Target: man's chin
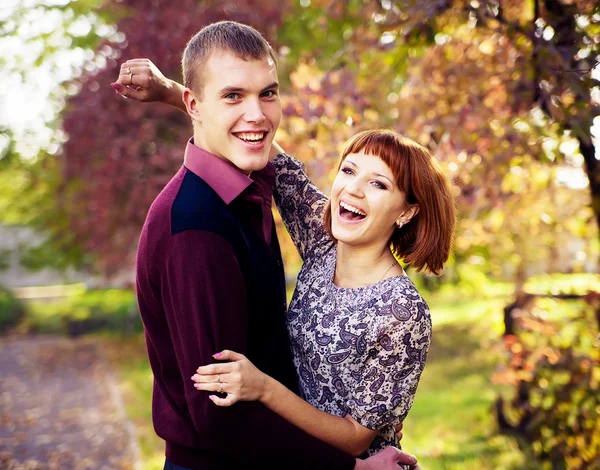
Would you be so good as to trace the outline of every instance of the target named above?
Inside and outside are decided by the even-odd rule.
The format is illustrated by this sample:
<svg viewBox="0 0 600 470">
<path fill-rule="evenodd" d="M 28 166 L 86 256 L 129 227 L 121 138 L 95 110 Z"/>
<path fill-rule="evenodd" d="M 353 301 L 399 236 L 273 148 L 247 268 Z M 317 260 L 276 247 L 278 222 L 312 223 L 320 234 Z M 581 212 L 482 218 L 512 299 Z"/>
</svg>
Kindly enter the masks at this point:
<svg viewBox="0 0 600 470">
<path fill-rule="evenodd" d="M 240 170 L 246 174 L 248 174 L 254 171 L 259 171 L 266 167 L 269 161 L 268 154 L 264 155 L 246 155 L 236 160 L 235 164 Z"/>
</svg>

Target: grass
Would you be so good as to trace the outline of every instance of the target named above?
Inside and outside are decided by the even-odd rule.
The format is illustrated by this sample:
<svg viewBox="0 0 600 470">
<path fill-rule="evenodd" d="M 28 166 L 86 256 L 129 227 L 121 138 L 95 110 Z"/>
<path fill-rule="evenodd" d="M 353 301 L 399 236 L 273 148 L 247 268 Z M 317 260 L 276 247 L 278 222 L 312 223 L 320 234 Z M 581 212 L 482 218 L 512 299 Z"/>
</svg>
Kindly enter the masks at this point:
<svg viewBox="0 0 600 470">
<path fill-rule="evenodd" d="M 479 299 L 460 299 L 448 293 L 428 296 L 434 324 L 433 343 L 414 405 L 405 423 L 403 445 L 406 450 L 417 455 L 422 463 L 422 468 L 431 470 L 470 469 L 484 469 L 521 470 L 538 468 L 528 463 L 512 438 L 496 435 L 492 407 L 500 388 L 491 384 L 491 376 L 500 358 L 500 351 L 494 348 L 501 333 L 502 309 L 508 300 L 505 296 L 495 294 L 491 297 Z M 151 397 L 152 375 L 147 363 L 144 343 L 140 335 L 127 338 L 104 338 L 105 346 L 117 369 L 126 403 L 127 413 L 136 426 L 142 452 L 143 468 L 150 470 L 162 468 L 164 443 L 154 434 L 151 421 Z"/>
<path fill-rule="evenodd" d="M 495 470 L 533 470 L 541 468 L 520 451 L 514 439 L 497 434 L 492 406 L 503 388 L 490 382 L 494 370 L 503 360 L 499 341 L 503 328 L 502 321 L 503 309 L 512 297 L 513 285 L 506 283 L 486 282 L 475 288 L 466 285 L 446 286 L 434 294 L 425 295 L 431 309 L 434 328 L 432 346 L 413 407 L 405 423 L 402 447 L 419 457 L 423 469 L 433 470 L 472 469 Z M 151 417 L 151 397 L 153 378 L 148 364 L 143 336 L 137 333 L 137 323 L 132 323 L 135 301 L 132 291 L 88 291 L 80 289 L 57 302 L 29 302 L 20 330 L 41 332 L 64 333 L 69 322 L 87 322 L 104 333 L 95 333 L 104 346 L 118 376 L 129 418 L 135 425 L 142 455 L 142 469 L 161 470 L 164 462 L 164 443 L 154 432 Z M 544 293 L 584 293 L 590 290 L 600 290 L 600 276 L 582 274 L 563 276 L 544 276 L 528 281 L 526 291 Z M 539 304 L 553 319 L 572 315 L 582 302 L 563 303 L 552 299 L 540 299 Z M 106 325 L 114 329 L 112 333 L 107 330 Z"/>
<path fill-rule="evenodd" d="M 503 327 L 502 322 L 503 307 L 511 300 L 511 289 L 503 285 L 492 285 L 474 295 L 467 295 L 458 289 L 446 290 L 425 296 L 429 304 L 434 324 L 433 341 L 426 368 L 423 374 L 413 407 L 405 423 L 404 430 L 403 448 L 419 457 L 423 470 L 534 470 L 543 468 L 520 451 L 514 438 L 497 434 L 493 408 L 494 402 L 503 389 L 490 381 L 494 370 L 503 361 L 502 350 L 499 345 Z M 162 469 L 164 444 L 155 435 L 150 421 L 152 376 L 147 362 L 143 338 L 139 335 L 119 339 L 104 337 L 105 344 L 119 374 L 129 416 L 136 426 L 141 446 L 144 470 Z M 554 305 L 552 316 L 569 314 L 562 305 Z"/>
<path fill-rule="evenodd" d="M 153 378 L 152 372 L 148 363 L 143 335 L 136 335 L 120 337 L 104 335 L 100 338 L 107 356 L 113 365 L 119 380 L 120 390 L 124 398 L 125 408 L 128 417 L 133 423 L 135 427 L 142 458 L 141 467 L 145 470 L 162 470 L 164 463 L 164 441 L 157 436 L 153 429 L 151 411 L 151 401 Z"/>
<path fill-rule="evenodd" d="M 500 352 L 495 346 L 502 331 L 501 325 L 502 313 L 506 300 L 503 296 L 484 299 L 458 299 L 451 296 L 439 295 L 429 298 L 434 327 L 432 346 L 413 406 L 404 426 L 403 448 L 418 456 L 424 469 L 436 470 L 471 469 L 536 469 L 520 451 L 512 438 L 497 435 L 492 408 L 500 388 L 491 383 L 491 377 L 501 357 Z"/>
</svg>

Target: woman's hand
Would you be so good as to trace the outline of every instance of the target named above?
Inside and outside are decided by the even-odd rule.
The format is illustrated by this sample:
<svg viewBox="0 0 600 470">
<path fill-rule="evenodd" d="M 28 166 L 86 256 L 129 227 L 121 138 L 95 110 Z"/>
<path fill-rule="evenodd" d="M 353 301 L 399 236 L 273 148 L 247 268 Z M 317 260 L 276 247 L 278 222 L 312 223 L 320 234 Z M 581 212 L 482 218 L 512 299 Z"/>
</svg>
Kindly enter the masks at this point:
<svg viewBox="0 0 600 470">
<path fill-rule="evenodd" d="M 244 355 L 229 350 L 225 350 L 212 356 L 218 360 L 227 360 L 232 361 L 227 363 L 213 364 L 199 367 L 192 379 L 195 383 L 194 385 L 198 390 L 227 393 L 227 398 L 221 398 L 215 395 L 209 396 L 212 401 L 219 406 L 230 406 L 239 401 L 262 401 L 265 397 L 267 389 L 268 376 L 255 367 Z"/>
<path fill-rule="evenodd" d="M 396 425 L 395 424 L 394 429 L 399 441 L 401 441 L 403 436 L 402 429 L 403 431 L 403 423 L 400 423 Z"/>
<path fill-rule="evenodd" d="M 182 90 L 182 86 L 164 76 L 160 70 L 149 59 L 143 58 L 136 58 L 124 62 L 121 66 L 120 73 L 117 81 L 110 85 L 118 94 L 130 99 L 142 102 L 161 102 L 172 105 L 181 109 L 184 105 L 181 101 Z"/>
</svg>

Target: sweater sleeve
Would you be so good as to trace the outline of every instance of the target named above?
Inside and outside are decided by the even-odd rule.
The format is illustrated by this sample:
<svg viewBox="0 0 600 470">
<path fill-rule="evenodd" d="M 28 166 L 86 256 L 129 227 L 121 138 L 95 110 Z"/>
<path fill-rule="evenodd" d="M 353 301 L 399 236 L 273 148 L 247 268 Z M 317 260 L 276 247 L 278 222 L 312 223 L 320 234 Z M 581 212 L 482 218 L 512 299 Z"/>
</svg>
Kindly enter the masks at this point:
<svg viewBox="0 0 600 470">
<path fill-rule="evenodd" d="M 183 383 L 185 402 L 195 428 L 203 443 L 212 450 L 246 462 L 258 463 L 264 468 L 278 468 L 299 469 L 310 468 L 353 469 L 355 462 L 354 458 L 306 434 L 257 402 L 240 402 L 231 407 L 217 407 L 208 397 L 210 393 L 196 390 L 191 379 L 197 367 L 215 362 L 211 354 L 226 348 L 247 355 L 248 313 L 243 275 L 234 250 L 224 238 L 211 232 L 196 230 L 188 230 L 172 236 L 162 287 L 163 299 L 170 335 Z"/>
<path fill-rule="evenodd" d="M 303 163 L 284 153 L 277 155 L 273 161 L 276 171 L 274 199 L 287 229 L 303 260 L 308 258 L 321 256 L 333 243 L 323 224 L 323 215 L 328 199 L 314 184 L 305 172 Z"/>
</svg>

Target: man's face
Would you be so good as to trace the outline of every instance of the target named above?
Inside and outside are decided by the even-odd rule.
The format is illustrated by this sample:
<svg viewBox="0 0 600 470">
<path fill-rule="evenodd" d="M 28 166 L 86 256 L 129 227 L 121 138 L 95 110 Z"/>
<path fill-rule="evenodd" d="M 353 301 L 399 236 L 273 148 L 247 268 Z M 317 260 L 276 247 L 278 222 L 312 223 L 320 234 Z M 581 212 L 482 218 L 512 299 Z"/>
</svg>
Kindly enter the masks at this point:
<svg viewBox="0 0 600 470">
<path fill-rule="evenodd" d="M 202 73 L 203 81 L 202 95 L 197 97 L 197 114 L 192 116 L 195 122 L 195 144 L 200 147 L 229 162 L 247 174 L 264 168 L 268 162 L 271 144 L 281 119 L 282 111 L 279 95 L 277 71 L 275 64 L 269 56 L 259 60 L 246 61 L 227 51 L 216 51 L 210 56 Z"/>
</svg>

